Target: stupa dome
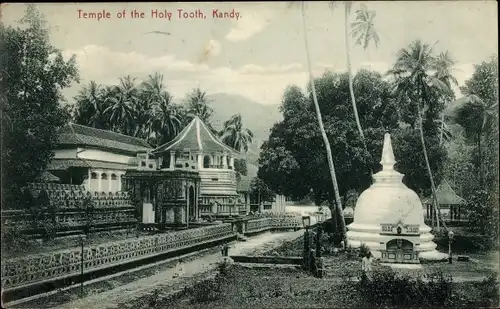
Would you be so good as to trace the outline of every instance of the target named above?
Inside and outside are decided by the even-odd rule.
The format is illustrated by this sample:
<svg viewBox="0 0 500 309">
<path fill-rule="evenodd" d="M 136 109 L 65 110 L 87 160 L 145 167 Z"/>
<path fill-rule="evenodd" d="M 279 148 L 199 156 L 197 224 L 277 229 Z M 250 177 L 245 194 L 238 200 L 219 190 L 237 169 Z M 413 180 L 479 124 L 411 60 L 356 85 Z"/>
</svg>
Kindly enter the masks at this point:
<svg viewBox="0 0 500 309">
<path fill-rule="evenodd" d="M 355 248 L 364 243 L 370 248 L 375 256 L 406 263 L 418 263 L 418 256 L 420 252 L 426 252 L 435 250 L 436 245 L 432 242 L 433 236 L 430 232 L 431 228 L 425 225 L 422 204 L 419 196 L 405 185 L 402 181 L 404 175 L 394 170 L 395 160 L 391 142 L 390 134 L 385 134 L 381 163 L 383 167 L 382 171 L 373 175 L 374 184 L 360 195 L 356 204 L 353 223 L 349 225 L 347 235 L 350 245 Z"/>
</svg>

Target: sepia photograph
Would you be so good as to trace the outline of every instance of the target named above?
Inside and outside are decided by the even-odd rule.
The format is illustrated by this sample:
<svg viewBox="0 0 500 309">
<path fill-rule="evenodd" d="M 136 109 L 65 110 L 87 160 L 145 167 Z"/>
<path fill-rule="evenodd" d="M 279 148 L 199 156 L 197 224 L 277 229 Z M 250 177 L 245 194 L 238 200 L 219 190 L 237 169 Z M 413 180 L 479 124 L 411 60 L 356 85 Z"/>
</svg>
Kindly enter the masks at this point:
<svg viewBox="0 0 500 309">
<path fill-rule="evenodd" d="M 496 1 L 464 1 L 356 1 L 33 3 L 0 3 L 1 229 L 1 308 L 119 309 L 208 308 L 500 308 L 498 40 L 498 11 Z"/>
</svg>

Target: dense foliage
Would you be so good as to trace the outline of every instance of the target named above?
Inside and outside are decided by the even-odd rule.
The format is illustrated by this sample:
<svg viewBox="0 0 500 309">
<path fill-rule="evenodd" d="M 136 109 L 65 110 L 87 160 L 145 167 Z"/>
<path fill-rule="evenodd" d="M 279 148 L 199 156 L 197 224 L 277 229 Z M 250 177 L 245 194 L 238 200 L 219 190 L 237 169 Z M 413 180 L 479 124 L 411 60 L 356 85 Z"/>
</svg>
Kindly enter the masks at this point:
<svg viewBox="0 0 500 309">
<path fill-rule="evenodd" d="M 341 195 L 345 195 L 351 189 L 361 192 L 371 184 L 370 170 L 378 171 L 384 132 L 390 132 L 392 136 L 393 146 L 398 163 L 397 169 L 406 175 L 404 182 L 415 191 L 429 193 L 430 186 L 417 131 L 414 122 L 404 117 L 409 114 L 410 105 L 402 103 L 392 96 L 390 84 L 384 80 L 379 73 L 362 70 L 354 78 L 354 89 L 357 95 L 357 106 L 360 119 L 364 126 L 367 147 L 366 151 L 356 129 L 350 106 L 345 103 L 349 99 L 348 75 L 328 72 L 316 80 L 315 84 L 324 124 L 331 146 Z M 297 86 L 291 86 L 285 91 L 281 108 L 284 119 L 273 127 L 269 138 L 262 146 L 259 175 L 274 191 L 297 198 L 302 198 L 312 191 L 317 204 L 334 200 L 323 145 L 311 101 Z M 426 134 L 433 172 L 440 178 L 445 157 L 445 150 L 436 142 L 437 130 L 433 130 L 434 134 Z M 428 113 L 428 117 L 435 117 L 435 114 Z"/>
<path fill-rule="evenodd" d="M 3 90 L 1 95 L 2 127 L 1 137 L 2 141 L 2 189 L 3 205 L 16 203 L 20 193 L 20 188 L 27 182 L 31 181 L 44 171 L 52 156 L 52 150 L 56 142 L 58 128 L 65 124 L 69 118 L 69 113 L 60 103 L 64 100 L 60 91 L 78 79 L 78 72 L 74 57 L 65 62 L 60 51 L 50 44 L 48 30 L 44 18 L 36 9 L 34 5 L 29 5 L 18 27 L 5 26 L 0 23 L 0 61 L 2 68 L 0 82 Z"/>
</svg>

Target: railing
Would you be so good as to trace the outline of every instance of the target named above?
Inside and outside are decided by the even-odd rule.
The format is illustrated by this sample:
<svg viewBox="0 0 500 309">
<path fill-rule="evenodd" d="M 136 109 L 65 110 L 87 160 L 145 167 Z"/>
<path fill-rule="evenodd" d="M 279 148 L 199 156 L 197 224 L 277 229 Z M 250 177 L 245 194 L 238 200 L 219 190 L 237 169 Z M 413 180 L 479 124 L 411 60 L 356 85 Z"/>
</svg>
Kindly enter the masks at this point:
<svg viewBox="0 0 500 309">
<path fill-rule="evenodd" d="M 256 233 L 268 230 L 279 229 L 299 229 L 303 227 L 302 218 L 298 216 L 280 215 L 267 217 L 251 219 L 247 221 L 244 229 L 244 233 Z"/>
<path fill-rule="evenodd" d="M 96 269 L 105 268 L 136 260 L 140 260 L 168 252 L 235 236 L 231 224 L 221 224 L 193 229 L 173 232 L 157 235 L 108 243 L 84 248 L 83 253 L 83 260 L 84 272 L 89 272 Z M 80 273 L 82 251 L 80 247 L 54 252 L 7 260 L 3 260 L 1 265 L 2 287 L 7 290 L 22 286 L 26 286 Z"/>
</svg>

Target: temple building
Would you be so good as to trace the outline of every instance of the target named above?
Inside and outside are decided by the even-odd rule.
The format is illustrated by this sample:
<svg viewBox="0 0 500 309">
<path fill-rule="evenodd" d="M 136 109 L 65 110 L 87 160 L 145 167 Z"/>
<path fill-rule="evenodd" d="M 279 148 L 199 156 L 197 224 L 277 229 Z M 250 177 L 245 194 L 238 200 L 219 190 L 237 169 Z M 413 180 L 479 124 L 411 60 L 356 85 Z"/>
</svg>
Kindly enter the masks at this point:
<svg viewBox="0 0 500 309">
<path fill-rule="evenodd" d="M 114 192 L 121 191 L 121 179 L 127 170 L 136 168 L 136 153 L 147 151 L 153 148 L 145 140 L 109 131 L 76 124 L 69 124 L 59 130 L 57 145 L 54 151 L 54 157 L 46 170 L 59 178 L 62 183 L 83 185 L 87 191 L 102 192 Z"/>
<path fill-rule="evenodd" d="M 176 225 L 184 225 L 204 219 L 250 214 L 250 183 L 251 175 L 237 178 L 234 163 L 235 158 L 240 158 L 242 154 L 221 142 L 199 118 L 195 117 L 173 140 L 156 148 L 152 147 L 144 140 L 113 132 L 75 124 L 70 124 L 60 129 L 57 146 L 54 150 L 54 157 L 47 170 L 47 175 L 51 175 L 61 183 L 79 185 L 96 195 L 104 196 L 121 191 L 127 191 L 138 212 L 139 219 L 143 224 Z M 284 212 L 284 197 L 277 196 L 269 210 L 260 212 Z"/>
<path fill-rule="evenodd" d="M 358 199 L 354 211 L 354 222 L 348 226 L 347 237 L 350 245 L 355 248 L 364 244 L 370 248 L 374 256 L 383 262 L 394 263 L 419 263 L 420 258 L 424 258 L 439 255 L 435 249 L 437 245 L 432 241 L 434 236 L 430 233 L 431 229 L 424 222 L 423 208 L 419 196 L 402 182 L 403 175 L 394 170 L 395 160 L 391 142 L 390 135 L 385 134 L 381 162 L 383 170 L 373 175 L 374 181 L 373 185 L 363 192 Z"/>
<path fill-rule="evenodd" d="M 464 212 L 464 208 L 466 205 L 466 201 L 462 197 L 458 196 L 446 180 L 443 180 L 436 190 L 436 195 L 439 208 L 442 218 L 447 221 L 466 221 L 467 217 Z M 423 204 L 425 208 L 425 218 L 430 220 L 435 215 L 431 196 L 424 200 Z"/>
</svg>

